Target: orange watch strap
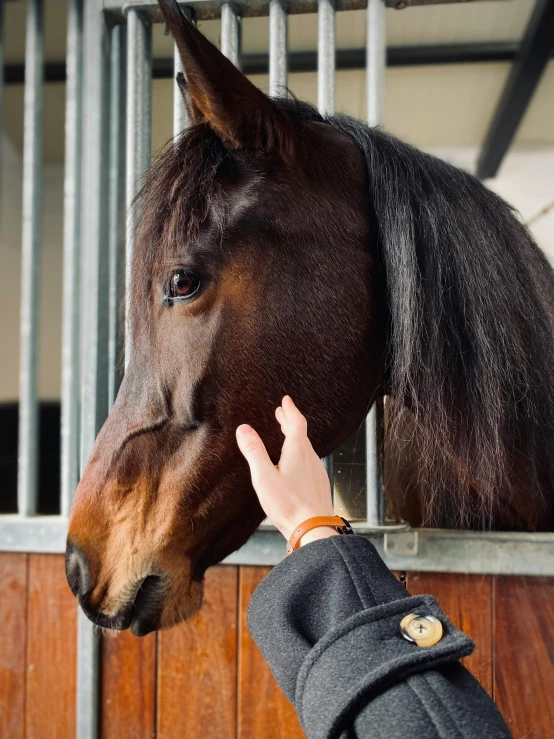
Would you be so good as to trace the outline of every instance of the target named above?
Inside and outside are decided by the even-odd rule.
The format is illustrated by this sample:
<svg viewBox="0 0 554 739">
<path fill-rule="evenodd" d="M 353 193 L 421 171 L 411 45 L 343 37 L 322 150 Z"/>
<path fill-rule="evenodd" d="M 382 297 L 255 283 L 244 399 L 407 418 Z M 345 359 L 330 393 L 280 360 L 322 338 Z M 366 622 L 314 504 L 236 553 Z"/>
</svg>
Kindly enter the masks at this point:
<svg viewBox="0 0 554 739">
<path fill-rule="evenodd" d="M 294 529 L 287 544 L 287 555 L 298 548 L 302 537 L 308 532 L 319 527 L 331 527 L 336 529 L 349 528 L 349 525 L 339 516 L 315 516 L 304 521 Z"/>
</svg>

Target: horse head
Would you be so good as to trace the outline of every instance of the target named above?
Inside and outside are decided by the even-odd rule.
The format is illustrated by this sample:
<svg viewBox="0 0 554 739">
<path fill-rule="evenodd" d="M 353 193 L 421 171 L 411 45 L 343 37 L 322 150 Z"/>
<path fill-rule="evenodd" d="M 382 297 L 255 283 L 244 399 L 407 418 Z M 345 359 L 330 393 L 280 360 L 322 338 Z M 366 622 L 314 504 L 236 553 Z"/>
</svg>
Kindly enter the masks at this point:
<svg viewBox="0 0 554 739">
<path fill-rule="evenodd" d="M 324 122 L 313 108 L 293 101 L 280 103 L 265 96 L 183 17 L 174 1 L 160 3 L 166 22 L 177 43 L 187 77 L 179 80 L 193 124 L 155 161 L 137 201 L 138 223 L 130 287 L 132 351 L 118 397 L 99 435 L 75 495 L 70 519 L 67 560 L 68 578 L 86 613 L 101 626 L 132 629 L 135 635 L 175 624 L 200 608 L 203 571 L 246 542 L 263 517 L 234 438 L 239 423 L 250 423 L 260 432 L 274 461 L 278 459 L 281 441 L 273 411 L 285 393 L 291 393 L 309 421 L 310 436 L 318 455 L 327 455 L 362 422 L 378 386 L 382 359 L 372 285 L 373 259 L 369 244 L 369 207 L 362 153 L 352 140 Z"/>
</svg>

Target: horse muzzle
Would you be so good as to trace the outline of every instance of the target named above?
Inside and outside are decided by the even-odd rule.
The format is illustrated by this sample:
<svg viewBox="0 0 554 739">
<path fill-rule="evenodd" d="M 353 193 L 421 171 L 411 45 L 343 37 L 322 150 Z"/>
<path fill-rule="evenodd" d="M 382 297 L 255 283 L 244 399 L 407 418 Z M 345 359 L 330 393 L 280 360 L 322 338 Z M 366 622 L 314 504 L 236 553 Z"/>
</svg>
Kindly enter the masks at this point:
<svg viewBox="0 0 554 739">
<path fill-rule="evenodd" d="M 79 547 L 68 541 L 66 553 L 66 573 L 69 585 L 86 616 L 96 625 L 102 628 L 120 631 L 130 628 L 134 636 L 143 636 L 159 628 L 161 624 L 163 608 L 169 590 L 167 578 L 162 574 L 152 574 L 136 581 L 132 585 L 125 588 L 125 594 L 121 599 L 122 603 L 113 614 L 102 612 L 100 607 L 93 605 L 92 594 L 94 589 L 91 583 L 91 571 L 85 555 Z"/>
</svg>

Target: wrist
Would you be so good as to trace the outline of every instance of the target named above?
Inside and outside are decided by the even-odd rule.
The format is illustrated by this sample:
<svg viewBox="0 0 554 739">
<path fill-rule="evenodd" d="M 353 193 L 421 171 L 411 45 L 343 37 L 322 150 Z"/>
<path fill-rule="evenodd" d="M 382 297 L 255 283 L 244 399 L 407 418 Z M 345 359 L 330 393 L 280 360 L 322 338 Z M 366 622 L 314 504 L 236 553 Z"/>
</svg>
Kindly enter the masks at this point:
<svg viewBox="0 0 554 739">
<path fill-rule="evenodd" d="M 314 541 L 327 538 L 333 536 L 340 536 L 339 532 L 335 529 L 331 527 L 319 527 L 307 532 L 301 537 L 299 544 L 299 548 L 305 545 Z"/>
<path fill-rule="evenodd" d="M 335 515 L 334 511 L 331 508 L 331 511 L 317 512 L 308 511 L 295 515 L 293 519 L 292 519 L 282 526 L 277 527 L 288 542 L 291 536 L 298 526 L 307 521 L 313 518 L 325 516 L 334 517 Z M 331 527 L 317 527 L 326 529 Z M 314 532 L 317 529 L 313 529 Z"/>
</svg>

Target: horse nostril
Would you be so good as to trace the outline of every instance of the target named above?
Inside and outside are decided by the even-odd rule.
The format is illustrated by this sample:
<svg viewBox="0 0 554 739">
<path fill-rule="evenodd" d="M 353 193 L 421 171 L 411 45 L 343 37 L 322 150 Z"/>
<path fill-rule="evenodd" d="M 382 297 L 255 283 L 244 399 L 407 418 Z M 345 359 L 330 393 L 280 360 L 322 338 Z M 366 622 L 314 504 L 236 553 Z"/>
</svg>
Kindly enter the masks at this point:
<svg viewBox="0 0 554 739">
<path fill-rule="evenodd" d="M 136 636 L 143 636 L 154 630 L 158 627 L 159 618 L 162 610 L 166 590 L 165 585 L 165 578 L 160 575 L 150 575 L 144 579 L 139 588 L 133 604 L 133 614 L 131 624 L 131 632 Z"/>
<path fill-rule="evenodd" d="M 66 551 L 66 574 L 69 585 L 73 593 L 77 597 L 84 597 L 88 593 L 90 585 L 89 569 L 84 555 L 80 549 L 68 540 Z"/>
</svg>

